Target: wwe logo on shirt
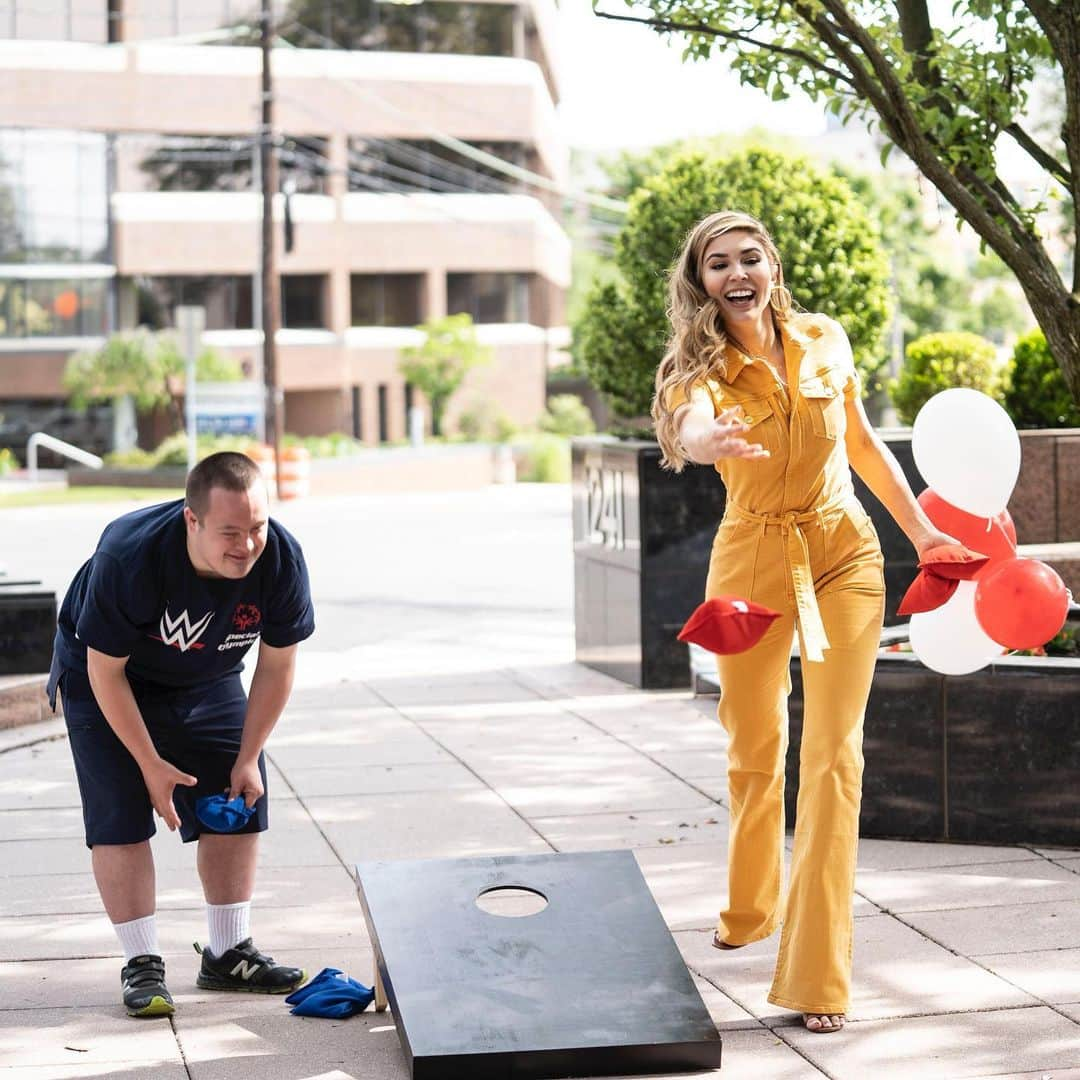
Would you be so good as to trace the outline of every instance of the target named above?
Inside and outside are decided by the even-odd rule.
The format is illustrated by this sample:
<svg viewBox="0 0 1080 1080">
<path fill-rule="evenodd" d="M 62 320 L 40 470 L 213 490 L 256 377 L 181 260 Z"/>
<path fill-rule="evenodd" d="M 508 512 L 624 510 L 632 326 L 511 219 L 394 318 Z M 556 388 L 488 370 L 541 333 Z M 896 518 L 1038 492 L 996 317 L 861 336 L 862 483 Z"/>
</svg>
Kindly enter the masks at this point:
<svg viewBox="0 0 1080 1080">
<path fill-rule="evenodd" d="M 202 645 L 197 643 L 213 617 L 213 611 L 209 612 L 196 623 L 192 623 L 186 609 L 175 618 L 171 618 L 167 607 L 160 621 L 159 628 L 161 636 L 160 640 L 185 652 L 193 648 L 202 649 Z"/>
</svg>

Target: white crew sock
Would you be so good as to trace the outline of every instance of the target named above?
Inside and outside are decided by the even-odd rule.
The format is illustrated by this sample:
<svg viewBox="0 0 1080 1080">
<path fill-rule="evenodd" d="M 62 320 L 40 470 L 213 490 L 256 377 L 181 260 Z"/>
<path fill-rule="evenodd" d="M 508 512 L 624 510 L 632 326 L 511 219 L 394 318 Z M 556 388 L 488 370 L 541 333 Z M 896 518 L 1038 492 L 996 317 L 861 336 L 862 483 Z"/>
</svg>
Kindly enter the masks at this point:
<svg viewBox="0 0 1080 1080">
<path fill-rule="evenodd" d="M 124 951 L 126 963 L 137 956 L 146 955 L 161 956 L 156 925 L 156 915 L 152 915 L 113 925 L 115 931 Z"/>
<path fill-rule="evenodd" d="M 250 931 L 250 922 L 251 900 L 243 902 L 221 905 L 207 904 L 207 914 L 210 939 L 209 950 L 216 957 L 220 957 L 223 953 L 251 936 Z"/>
</svg>

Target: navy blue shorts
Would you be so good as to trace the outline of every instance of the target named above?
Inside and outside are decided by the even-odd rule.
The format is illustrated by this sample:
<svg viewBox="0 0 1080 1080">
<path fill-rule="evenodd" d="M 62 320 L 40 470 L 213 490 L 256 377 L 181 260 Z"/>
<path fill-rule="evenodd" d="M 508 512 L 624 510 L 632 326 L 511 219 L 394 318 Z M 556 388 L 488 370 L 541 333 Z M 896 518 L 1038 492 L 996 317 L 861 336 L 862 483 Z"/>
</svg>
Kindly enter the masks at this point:
<svg viewBox="0 0 1080 1080">
<path fill-rule="evenodd" d="M 180 833 L 184 843 L 197 839 L 202 832 L 214 833 L 199 821 L 194 811 L 197 798 L 228 791 L 231 771 L 239 751 L 247 701 L 239 675 L 233 675 L 207 686 L 185 689 L 150 686 L 129 679 L 142 717 L 160 757 L 199 779 L 196 787 L 175 786 L 172 798 L 181 822 Z M 108 724 L 95 700 L 87 674 L 65 669 L 58 681 L 81 795 L 87 846 L 131 844 L 148 840 L 156 831 L 153 808 L 139 767 Z M 237 833 L 256 833 L 268 829 L 267 782 L 264 758 L 260 753 L 259 766 L 264 790 L 250 819 Z"/>
</svg>

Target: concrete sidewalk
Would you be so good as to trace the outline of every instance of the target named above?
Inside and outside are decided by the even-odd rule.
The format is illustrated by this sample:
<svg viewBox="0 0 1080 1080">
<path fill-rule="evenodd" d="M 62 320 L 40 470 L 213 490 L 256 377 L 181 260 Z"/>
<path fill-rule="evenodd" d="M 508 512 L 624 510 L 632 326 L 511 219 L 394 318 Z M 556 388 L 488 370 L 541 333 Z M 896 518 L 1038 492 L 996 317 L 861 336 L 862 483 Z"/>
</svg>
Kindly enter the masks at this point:
<svg viewBox="0 0 1080 1080">
<path fill-rule="evenodd" d="M 1080 1076 L 1080 851 L 863 841 L 857 883 L 854 1000 L 845 1032 L 813 1036 L 766 1000 L 777 938 L 724 954 L 708 945 L 717 912 L 724 901 L 727 827 L 724 737 L 709 702 L 683 693 L 642 693 L 572 663 L 572 573 L 568 491 L 517 487 L 466 495 L 316 500 L 280 508 L 282 520 L 302 539 L 311 569 L 320 630 L 301 650 L 300 686 L 271 741 L 271 831 L 263 848 L 253 927 L 260 947 L 313 973 L 330 965 L 370 983 L 372 957 L 350 872 L 363 859 L 632 848 L 725 1039 L 724 1076 L 758 1080 Z M 160 930 L 178 1013 L 170 1020 L 130 1021 L 119 1004 L 120 953 L 94 887 L 62 721 L 0 732 L 0 1080 L 118 1077 L 127 1080 L 401 1080 L 408 1075 L 390 1013 L 369 1013 L 344 1021 L 295 1018 L 281 999 L 201 992 L 193 985 L 198 962 L 191 943 L 207 936 L 192 849 L 167 832 L 157 838 Z M 9 512 L 5 560 L 63 587 L 91 549 L 102 525 L 125 506 Z"/>
<path fill-rule="evenodd" d="M 255 914 L 257 942 L 311 972 L 334 965 L 370 983 L 371 953 L 349 869 L 359 859 L 632 848 L 725 1039 L 726 1076 L 764 1078 L 1080 1077 L 1080 852 L 863 841 L 857 887 L 855 993 L 848 1030 L 837 1036 L 811 1035 L 765 999 L 775 953 L 775 938 L 729 954 L 708 945 L 715 914 L 723 901 L 726 834 L 724 739 L 708 704 L 681 694 L 640 693 L 572 663 L 529 668 L 351 682 L 299 691 L 272 741 L 272 832 L 264 847 Z M 177 1011 L 173 1020 L 129 1021 L 117 1000 L 120 955 L 97 898 L 82 841 L 79 803 L 61 723 L 22 729 L 22 738 L 57 736 L 0 754 L 0 808 L 4 809 L 0 893 L 0 1080 L 89 1077 L 297 1080 L 390 1080 L 408 1075 L 390 1014 L 368 1013 L 344 1022 L 294 1018 L 280 999 L 204 993 L 193 986 L 197 961 L 190 942 L 206 937 L 192 851 L 169 833 L 158 837 L 160 925 Z"/>
</svg>

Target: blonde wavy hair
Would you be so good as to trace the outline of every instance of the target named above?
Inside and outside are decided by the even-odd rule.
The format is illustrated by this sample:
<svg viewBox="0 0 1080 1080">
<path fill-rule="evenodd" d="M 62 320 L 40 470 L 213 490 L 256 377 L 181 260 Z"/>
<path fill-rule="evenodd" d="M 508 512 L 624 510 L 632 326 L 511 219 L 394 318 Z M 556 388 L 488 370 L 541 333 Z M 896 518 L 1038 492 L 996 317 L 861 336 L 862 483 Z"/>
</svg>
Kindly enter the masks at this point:
<svg viewBox="0 0 1080 1080">
<path fill-rule="evenodd" d="M 678 438 L 673 411 L 668 409 L 667 402 L 674 391 L 682 390 L 689 394 L 692 385 L 711 375 L 724 378 L 727 336 L 718 303 L 705 292 L 702 282 L 703 257 L 710 243 L 718 237 L 734 231 L 746 231 L 762 244 L 774 272 L 775 280 L 769 301 L 774 319 L 784 323 L 793 311 L 792 295 L 784 284 L 782 264 L 775 244 L 762 223 L 747 213 L 726 210 L 709 215 L 694 226 L 687 236 L 675 265 L 669 270 L 669 298 L 667 313 L 672 329 L 665 354 L 657 369 L 651 413 L 662 454 L 661 465 L 680 473 L 689 459 Z"/>
</svg>

